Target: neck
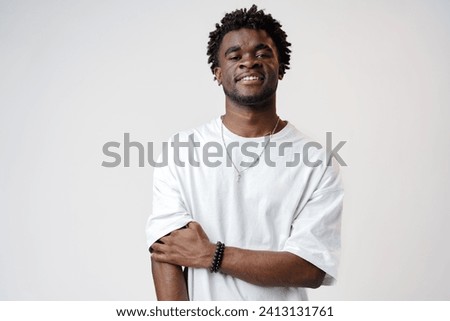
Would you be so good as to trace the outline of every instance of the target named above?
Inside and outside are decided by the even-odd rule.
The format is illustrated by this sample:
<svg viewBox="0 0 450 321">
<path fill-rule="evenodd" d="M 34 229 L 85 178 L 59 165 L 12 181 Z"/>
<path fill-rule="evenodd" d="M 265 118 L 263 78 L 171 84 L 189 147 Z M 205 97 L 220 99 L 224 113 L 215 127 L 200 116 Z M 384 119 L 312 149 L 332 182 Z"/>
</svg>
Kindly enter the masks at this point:
<svg viewBox="0 0 450 321">
<path fill-rule="evenodd" d="M 273 131 L 275 133 L 282 129 L 286 124 L 280 120 L 274 131 L 274 127 L 277 123 L 278 118 L 275 103 L 263 108 L 264 106 L 254 108 L 254 107 L 239 106 L 232 103 L 227 102 L 226 107 L 226 113 L 222 119 L 223 123 L 229 130 L 237 135 L 244 137 L 259 137 L 264 136 Z"/>
</svg>

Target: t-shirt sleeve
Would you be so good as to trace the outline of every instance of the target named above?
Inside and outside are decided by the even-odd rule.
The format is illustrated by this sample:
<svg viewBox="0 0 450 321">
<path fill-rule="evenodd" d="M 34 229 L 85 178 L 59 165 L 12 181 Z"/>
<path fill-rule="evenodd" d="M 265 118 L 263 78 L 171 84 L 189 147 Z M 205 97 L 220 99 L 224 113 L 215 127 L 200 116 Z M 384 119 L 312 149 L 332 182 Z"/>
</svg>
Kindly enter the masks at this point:
<svg viewBox="0 0 450 321">
<path fill-rule="evenodd" d="M 341 216 L 343 205 L 343 197 L 344 193 L 338 164 L 334 161 L 331 166 L 324 165 L 324 169 L 320 170 L 323 174 L 316 188 L 304 206 L 300 208 L 291 226 L 291 233 L 285 245 L 283 250 L 290 252 L 299 256 L 326 272 L 325 278 L 322 285 L 332 285 L 336 280 L 340 254 L 340 246 Z"/>
<path fill-rule="evenodd" d="M 147 245 L 149 247 L 160 238 L 175 230 L 187 225 L 193 219 L 187 211 L 181 195 L 179 182 L 177 178 L 177 174 L 175 166 L 173 162 L 173 156 L 169 151 L 167 157 L 168 164 L 160 167 L 155 167 L 153 178 L 153 194 L 152 211 L 147 222 L 146 229 Z"/>
</svg>

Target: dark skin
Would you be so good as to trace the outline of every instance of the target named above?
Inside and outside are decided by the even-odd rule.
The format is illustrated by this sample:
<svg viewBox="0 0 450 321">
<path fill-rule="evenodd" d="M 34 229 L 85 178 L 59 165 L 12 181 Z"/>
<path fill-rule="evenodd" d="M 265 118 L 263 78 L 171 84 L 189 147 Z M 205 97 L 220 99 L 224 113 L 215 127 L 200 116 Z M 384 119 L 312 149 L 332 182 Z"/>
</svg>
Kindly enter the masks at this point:
<svg viewBox="0 0 450 321">
<path fill-rule="evenodd" d="M 228 32 L 224 37 L 219 50 L 219 65 L 215 70 L 215 76 L 219 84 L 223 86 L 226 98 L 225 104 L 226 112 L 223 118 L 224 125 L 235 134 L 245 137 L 261 137 L 272 131 L 278 119 L 276 112 L 276 90 L 278 81 L 282 79 L 276 46 L 264 30 L 243 29 Z M 216 246 L 211 242 L 199 223 L 191 221 L 186 228 L 175 231 L 160 239 L 161 243 L 152 244 L 152 271 L 158 300 L 188 300 L 185 280 L 180 266 L 209 269 Z M 322 284 L 325 272 L 300 257 L 288 252 L 270 251 L 258 251 L 226 246 L 221 267 L 221 272 L 253 284 L 264 286 L 302 287 L 317 288 Z M 280 131 L 287 123 L 281 120 L 274 132 Z"/>
</svg>

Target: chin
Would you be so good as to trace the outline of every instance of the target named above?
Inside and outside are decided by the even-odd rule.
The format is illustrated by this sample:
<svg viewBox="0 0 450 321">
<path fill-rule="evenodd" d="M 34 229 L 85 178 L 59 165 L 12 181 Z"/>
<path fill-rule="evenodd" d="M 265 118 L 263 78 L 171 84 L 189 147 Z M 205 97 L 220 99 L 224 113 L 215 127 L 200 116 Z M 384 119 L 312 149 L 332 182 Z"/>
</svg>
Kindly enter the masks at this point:
<svg viewBox="0 0 450 321">
<path fill-rule="evenodd" d="M 243 95 L 235 91 L 229 92 L 224 89 L 225 95 L 231 100 L 237 104 L 245 106 L 259 109 L 266 106 L 268 101 L 269 101 L 275 97 L 276 88 L 266 88 L 260 93 L 252 95 Z"/>
<path fill-rule="evenodd" d="M 262 93 L 258 95 L 250 95 L 246 96 L 242 95 L 228 96 L 230 99 L 239 104 L 242 105 L 250 107 L 260 108 L 262 106 L 266 106 L 268 101 L 269 101 L 274 97 L 274 93 Z"/>
</svg>

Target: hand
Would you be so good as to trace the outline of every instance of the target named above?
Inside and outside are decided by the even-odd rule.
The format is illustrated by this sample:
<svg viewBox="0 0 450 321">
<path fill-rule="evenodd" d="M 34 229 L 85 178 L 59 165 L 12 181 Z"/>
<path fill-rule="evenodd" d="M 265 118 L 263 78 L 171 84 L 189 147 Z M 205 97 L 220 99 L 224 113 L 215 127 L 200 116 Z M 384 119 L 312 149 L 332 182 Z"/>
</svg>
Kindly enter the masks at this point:
<svg viewBox="0 0 450 321">
<path fill-rule="evenodd" d="M 195 222 L 189 222 L 186 228 L 174 231 L 168 235 L 161 238 L 159 243 L 154 243 L 152 246 L 153 252 L 152 257 L 155 261 L 160 262 L 168 263 L 181 266 L 200 268 L 209 268 L 215 251 L 215 245 L 209 241 L 208 237 L 199 223 Z"/>
</svg>

